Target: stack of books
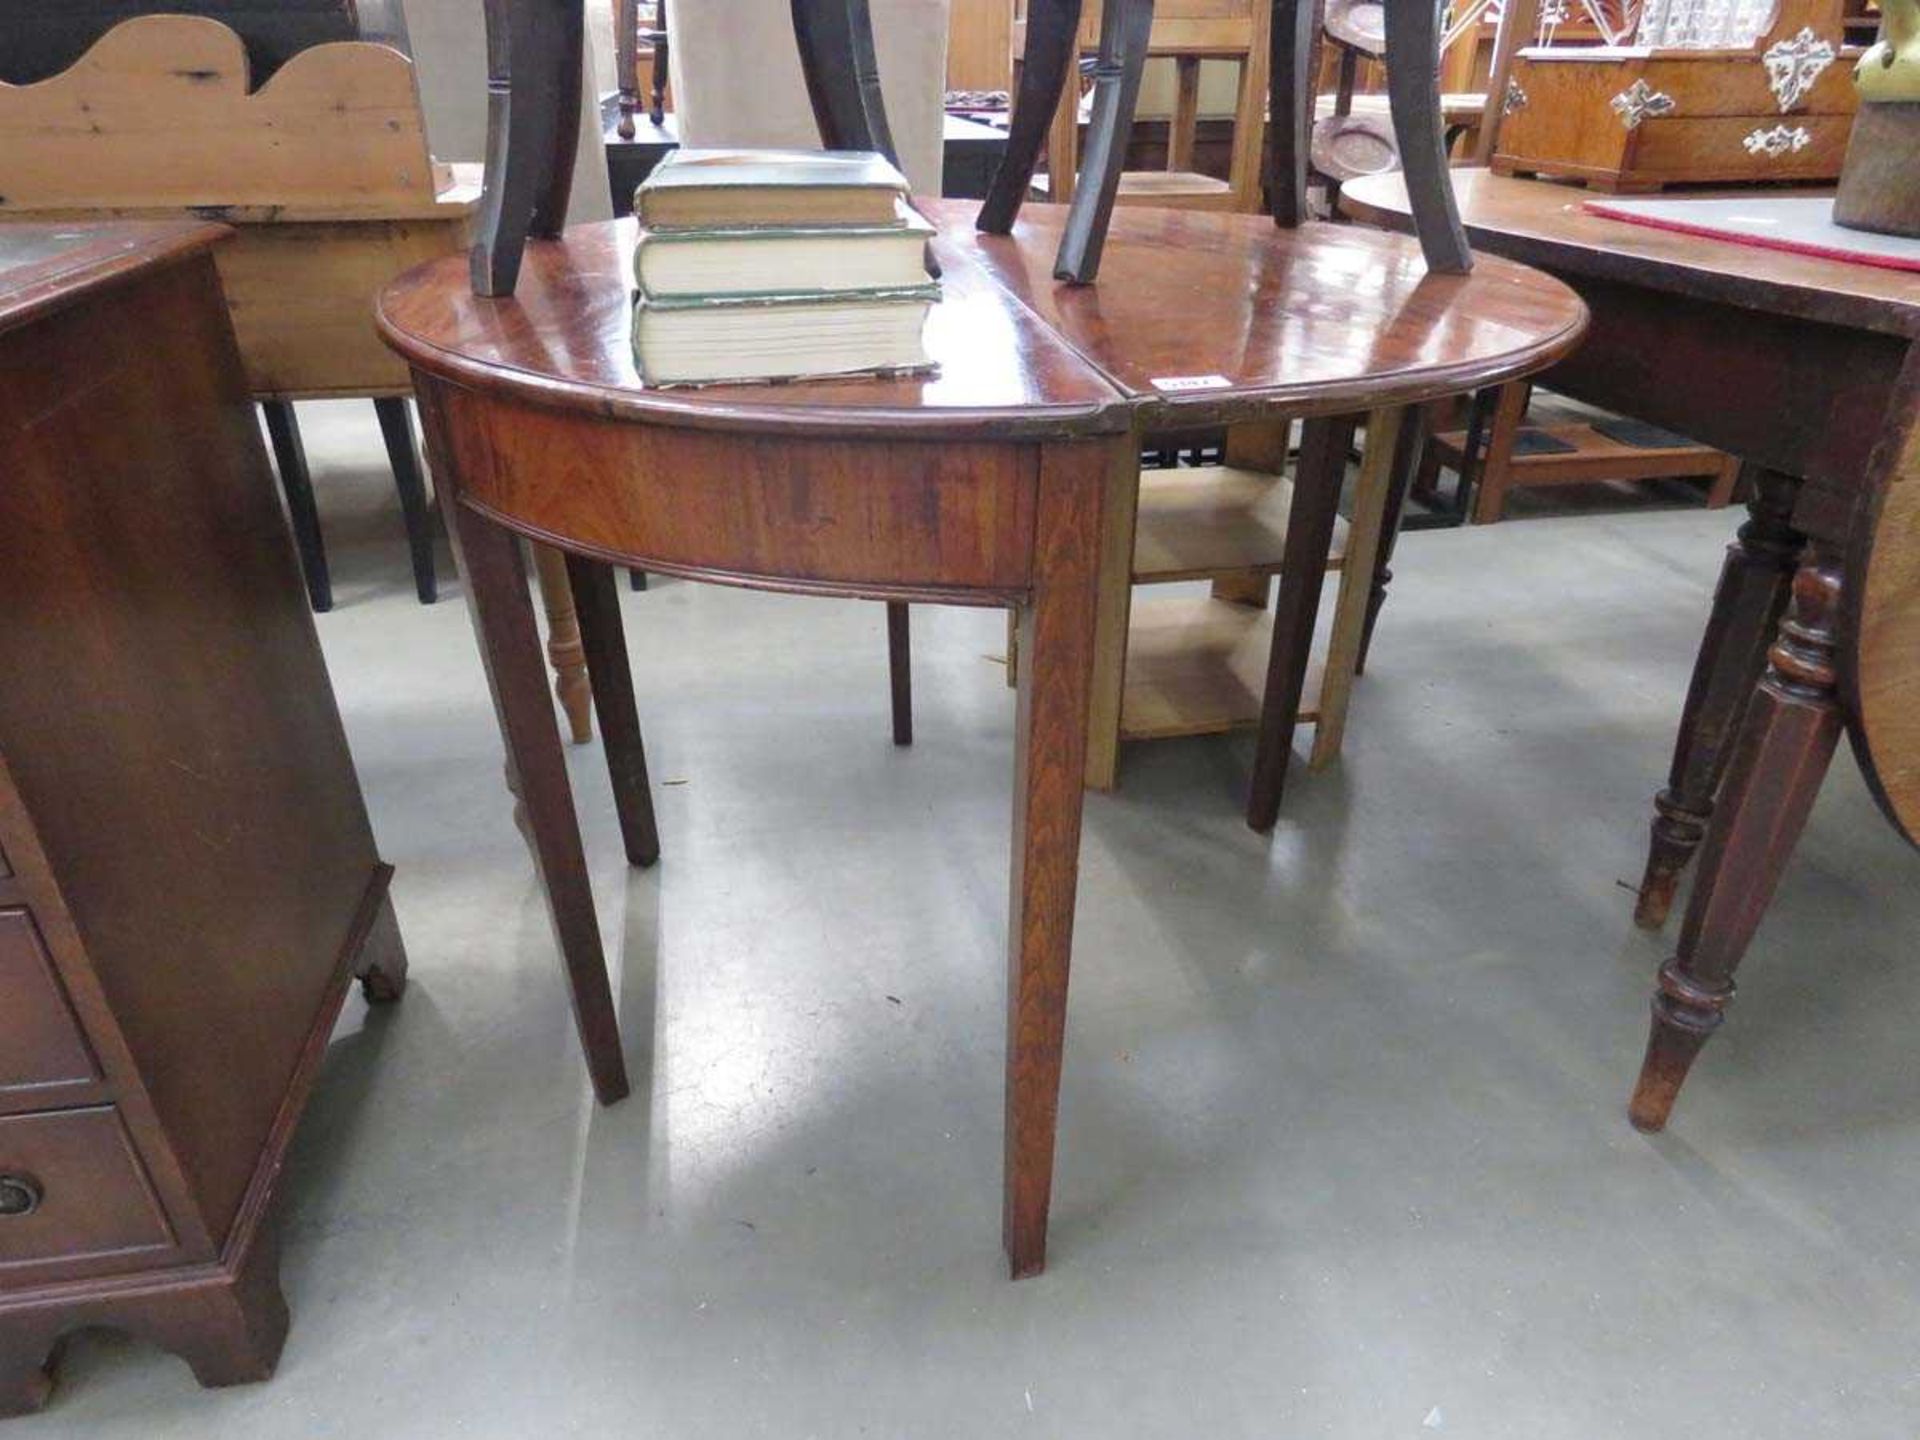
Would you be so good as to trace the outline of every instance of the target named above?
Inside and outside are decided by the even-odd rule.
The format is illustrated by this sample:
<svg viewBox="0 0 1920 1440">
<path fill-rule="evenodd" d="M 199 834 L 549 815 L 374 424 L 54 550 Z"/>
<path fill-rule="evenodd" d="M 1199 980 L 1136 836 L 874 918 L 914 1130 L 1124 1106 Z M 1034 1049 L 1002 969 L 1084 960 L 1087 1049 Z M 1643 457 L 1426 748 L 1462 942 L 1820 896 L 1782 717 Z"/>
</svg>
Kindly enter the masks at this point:
<svg viewBox="0 0 1920 1440">
<path fill-rule="evenodd" d="M 778 380 L 916 371 L 931 368 L 921 332 L 940 288 L 929 276 L 926 251 L 933 228 L 909 206 L 905 177 L 881 156 L 872 153 L 681 149 L 667 156 L 638 189 L 635 206 L 642 228 L 635 256 L 634 352 L 642 380 L 649 385 Z"/>
</svg>

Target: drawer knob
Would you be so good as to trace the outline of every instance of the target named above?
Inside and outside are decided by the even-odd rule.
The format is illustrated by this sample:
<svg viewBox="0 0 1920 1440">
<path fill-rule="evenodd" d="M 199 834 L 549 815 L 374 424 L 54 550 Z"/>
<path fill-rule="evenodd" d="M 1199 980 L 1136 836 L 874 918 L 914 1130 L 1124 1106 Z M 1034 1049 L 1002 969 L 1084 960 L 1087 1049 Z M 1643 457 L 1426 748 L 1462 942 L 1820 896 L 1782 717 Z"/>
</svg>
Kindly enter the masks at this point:
<svg viewBox="0 0 1920 1440">
<path fill-rule="evenodd" d="M 24 1174 L 0 1174 L 0 1218 L 26 1216 L 38 1209 L 43 1198 L 43 1189 L 34 1177 Z"/>
</svg>

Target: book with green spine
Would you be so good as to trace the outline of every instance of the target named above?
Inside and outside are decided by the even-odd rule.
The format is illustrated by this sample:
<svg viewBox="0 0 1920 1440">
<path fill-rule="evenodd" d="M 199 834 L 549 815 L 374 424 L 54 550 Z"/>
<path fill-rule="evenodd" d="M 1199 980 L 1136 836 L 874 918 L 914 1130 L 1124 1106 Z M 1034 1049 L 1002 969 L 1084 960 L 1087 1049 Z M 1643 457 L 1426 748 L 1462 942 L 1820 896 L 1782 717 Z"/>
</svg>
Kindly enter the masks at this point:
<svg viewBox="0 0 1920 1440">
<path fill-rule="evenodd" d="M 905 224 L 907 183 L 899 170 L 882 156 L 870 152 L 681 148 L 668 154 L 637 188 L 634 210 L 649 230 L 845 225 L 873 227 Z"/>
<path fill-rule="evenodd" d="M 655 386 L 804 379 L 922 371 L 932 367 L 922 336 L 928 311 L 941 293 L 934 282 L 858 291 L 692 297 L 636 298 L 633 322 L 635 364 L 644 383 Z"/>
<path fill-rule="evenodd" d="M 910 212 L 904 223 L 887 226 L 827 227 L 757 227 L 693 230 L 642 231 L 633 259 L 635 281 L 648 298 L 840 292 L 919 285 L 927 279 L 925 248 L 934 228 L 918 215 Z"/>
</svg>

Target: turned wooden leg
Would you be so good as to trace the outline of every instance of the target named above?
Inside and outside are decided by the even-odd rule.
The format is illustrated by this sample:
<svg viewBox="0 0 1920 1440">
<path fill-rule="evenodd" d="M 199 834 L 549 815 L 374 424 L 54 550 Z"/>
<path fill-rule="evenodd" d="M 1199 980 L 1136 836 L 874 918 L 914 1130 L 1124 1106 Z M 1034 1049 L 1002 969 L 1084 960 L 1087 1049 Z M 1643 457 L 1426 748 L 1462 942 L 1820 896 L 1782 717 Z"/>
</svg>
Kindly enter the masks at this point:
<svg viewBox="0 0 1920 1440">
<path fill-rule="evenodd" d="M 1387 77 L 1391 116 L 1417 235 L 1430 272 L 1464 274 L 1471 270 L 1472 258 L 1451 184 L 1439 84 L 1441 0 L 1392 0 L 1384 6 Z"/>
<path fill-rule="evenodd" d="M 475 245 L 470 256 L 471 282 L 476 295 L 511 296 L 527 238 L 556 236 L 564 224 L 577 145 L 584 48 L 583 0 L 485 0 L 489 85 L 485 186 Z"/>
<path fill-rule="evenodd" d="M 1634 919 L 1641 928 L 1660 929 L 1669 914 L 1681 875 L 1706 834 L 1715 789 L 1721 781 L 1741 719 L 1762 673 L 1805 540 L 1790 522 L 1800 482 L 1782 473 L 1757 468 L 1748 518 L 1728 549 L 1682 713 L 1666 787 L 1657 795 L 1648 856 Z"/>
<path fill-rule="evenodd" d="M 1367 610 L 1353 673 L 1364 674 L 1377 621 L 1393 577 L 1391 562 L 1400 532 L 1406 498 L 1417 471 L 1423 467 L 1428 448 L 1428 413 L 1425 406 L 1415 406 L 1405 411 L 1397 440 L 1382 522 L 1381 541 L 1376 552 Z"/>
<path fill-rule="evenodd" d="M 910 746 L 913 742 L 913 729 L 909 605 L 904 602 L 890 602 L 886 605 L 893 741 L 898 746 Z"/>
<path fill-rule="evenodd" d="M 286 499 L 290 521 L 312 609 L 320 614 L 332 610 L 333 599 L 322 531 L 301 435 L 291 401 L 268 400 L 260 402 L 272 449 Z"/>
<path fill-rule="evenodd" d="M 897 165 L 898 158 L 886 114 L 875 51 L 868 0 L 790 0 L 791 20 L 809 98 L 823 146 L 832 149 L 877 151 Z"/>
<path fill-rule="evenodd" d="M 469 602 L 505 744 L 510 771 L 522 803 L 567 976 L 575 1021 L 598 1098 L 606 1105 L 625 1097 L 629 1090 L 613 998 L 562 748 L 550 700 L 524 564 L 516 537 L 453 500 L 444 505 L 466 579 Z"/>
<path fill-rule="evenodd" d="M 1020 611 L 1022 663 L 1018 681 L 1010 912 L 1003 1241 L 1015 1279 L 1044 1269 L 1078 868 L 1088 701 L 1092 677 L 1103 476 L 1115 460 L 1112 447 L 1081 444 L 1044 450 L 1039 485 L 1032 594 Z"/>
<path fill-rule="evenodd" d="M 1030 188 L 1039 157 L 1045 149 L 1064 93 L 1076 68 L 1078 30 L 1083 0 L 1030 0 L 1026 43 L 1021 61 L 1006 147 L 976 220 L 979 231 L 1006 235 L 1011 229 Z"/>
<path fill-rule="evenodd" d="M 1295 729 L 1348 454 L 1355 427 L 1353 416 L 1313 418 L 1304 423 L 1286 539 L 1254 768 L 1246 814 L 1247 824 L 1256 831 L 1269 831 L 1277 819 Z"/>
<path fill-rule="evenodd" d="M 1308 196 L 1309 157 L 1315 105 L 1314 77 L 1310 73 L 1316 47 L 1320 7 L 1308 0 L 1276 0 L 1271 17 L 1266 175 L 1270 212 L 1276 224 L 1293 229 L 1309 219 Z"/>
<path fill-rule="evenodd" d="M 1155 0 L 1105 0 L 1102 12 L 1100 50 L 1094 77 L 1093 100 L 1079 182 L 1073 195 L 1053 271 L 1055 278 L 1078 284 L 1091 284 L 1097 276 L 1102 249 L 1120 184 L 1147 53 Z"/>
<path fill-rule="evenodd" d="M 377 397 L 374 403 L 402 508 L 417 596 L 423 605 L 436 602 L 437 591 L 431 522 L 415 432 L 407 400 L 403 397 Z"/>
<path fill-rule="evenodd" d="M 614 58 L 617 81 L 618 135 L 621 139 L 633 139 L 636 133 L 634 116 L 638 106 L 638 0 L 614 0 Z"/>
<path fill-rule="evenodd" d="M 659 859 L 660 847 L 616 584 L 610 565 L 568 553 L 565 562 L 577 611 L 582 641 L 628 863 L 648 868 Z"/>
<path fill-rule="evenodd" d="M 1845 719 L 1837 694 L 1836 632 L 1842 599 L 1842 568 L 1837 549 L 1816 540 L 1793 579 L 1791 602 L 1740 730 L 1736 751 L 1713 821 L 1676 954 L 1660 970 L 1647 1051 L 1629 1110 L 1632 1125 L 1646 1132 L 1663 1129 L 1689 1069 L 1706 1040 L 1722 1021 L 1734 992 L 1733 976 L 1777 885 L 1825 774 Z"/>
<path fill-rule="evenodd" d="M 554 672 L 554 694 L 567 717 L 573 744 L 585 744 L 592 740 L 592 694 L 581 635 L 565 557 L 554 548 L 536 543 L 531 546 L 548 628 L 548 656 Z"/>
</svg>

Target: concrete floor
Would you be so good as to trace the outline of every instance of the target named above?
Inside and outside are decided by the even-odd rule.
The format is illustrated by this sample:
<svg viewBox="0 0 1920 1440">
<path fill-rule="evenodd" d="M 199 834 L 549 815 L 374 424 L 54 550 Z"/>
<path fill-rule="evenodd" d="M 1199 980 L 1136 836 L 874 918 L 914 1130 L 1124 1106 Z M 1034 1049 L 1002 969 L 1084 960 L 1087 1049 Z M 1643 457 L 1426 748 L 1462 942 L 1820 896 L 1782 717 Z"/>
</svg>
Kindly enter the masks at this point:
<svg viewBox="0 0 1920 1440">
<path fill-rule="evenodd" d="M 637 1087 L 618 1109 L 591 1104 L 535 879 L 501 791 L 499 748 L 458 586 L 435 608 L 415 604 L 370 406 L 304 407 L 341 604 L 319 623 L 411 953 L 414 985 L 399 1010 L 373 1018 L 352 998 L 288 1170 L 285 1281 L 295 1325 L 274 1382 L 201 1393 L 177 1360 L 109 1335 L 79 1337 L 49 1413 L 18 1428 L 41 1437 L 1054 1436 L 1897 1437 L 1920 1432 L 1919 1066 L 1914 1061 L 1920 870 L 1842 756 L 1750 959 L 1732 1021 L 1707 1051 L 1667 1138 L 1639 1138 L 1623 1119 L 1662 941 L 1632 929 L 1629 891 L 1720 551 L 1736 517 L 1686 508 L 1410 536 L 1339 766 L 1298 780 L 1270 840 L 1242 827 L 1248 739 L 1134 748 L 1117 795 L 1089 798 L 1050 1272 L 1012 1285 L 998 1253 L 1004 917 L 1011 719 L 998 613 L 916 609 L 917 746 L 890 746 L 880 608 L 666 583 L 626 604 L 667 857 L 645 875 L 624 868 L 598 748 L 571 754 Z"/>
</svg>

